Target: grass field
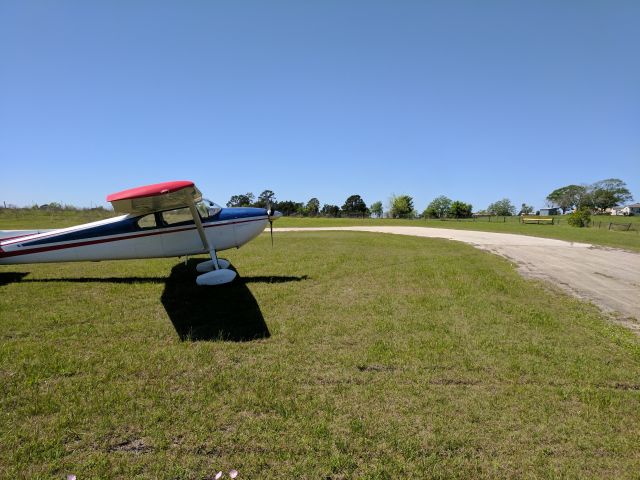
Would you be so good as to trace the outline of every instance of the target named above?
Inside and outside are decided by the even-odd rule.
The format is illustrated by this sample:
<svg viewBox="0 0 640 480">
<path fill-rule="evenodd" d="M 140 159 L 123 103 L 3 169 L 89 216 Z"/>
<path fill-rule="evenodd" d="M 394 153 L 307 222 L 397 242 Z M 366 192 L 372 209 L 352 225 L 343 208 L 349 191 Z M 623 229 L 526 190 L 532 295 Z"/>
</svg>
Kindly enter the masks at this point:
<svg viewBox="0 0 640 480">
<path fill-rule="evenodd" d="M 276 233 L 273 250 L 266 235 L 227 255 L 240 275 L 230 286 L 211 288 L 195 287 L 194 258 L 186 265 L 177 259 L 0 267 L 0 478 L 62 478 L 69 472 L 81 478 L 210 478 L 219 470 L 238 469 L 241 478 L 577 478 L 636 478 L 640 467 L 640 340 L 627 330 L 607 322 L 595 308 L 520 277 L 509 262 L 457 242 L 349 232 Z"/>
<path fill-rule="evenodd" d="M 48 211 L 28 209 L 0 209 L 0 230 L 7 229 L 33 229 L 62 228 L 109 218 L 115 216 L 115 212 L 108 210 L 70 210 Z"/>
</svg>

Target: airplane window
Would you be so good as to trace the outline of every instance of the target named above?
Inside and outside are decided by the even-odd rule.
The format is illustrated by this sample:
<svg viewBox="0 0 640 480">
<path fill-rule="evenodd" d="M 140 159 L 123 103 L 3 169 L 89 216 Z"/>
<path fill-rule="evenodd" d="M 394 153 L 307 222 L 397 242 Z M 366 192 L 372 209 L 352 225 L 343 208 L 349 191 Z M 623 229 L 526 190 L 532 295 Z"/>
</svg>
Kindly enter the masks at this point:
<svg viewBox="0 0 640 480">
<path fill-rule="evenodd" d="M 203 202 L 203 205 L 207 211 L 207 215 L 203 215 L 202 214 L 203 218 L 209 217 L 212 217 L 219 213 L 222 208 L 217 204 L 208 199 L 203 199 L 202 204 Z"/>
<path fill-rule="evenodd" d="M 216 215 L 221 211 L 222 207 L 214 203 L 208 210 L 209 216 L 210 217 L 212 217 Z"/>
<path fill-rule="evenodd" d="M 156 226 L 156 220 L 154 214 L 149 214 L 140 218 L 137 223 L 140 228 L 143 229 L 155 228 Z"/>
<path fill-rule="evenodd" d="M 189 208 L 175 209 L 177 210 L 166 211 L 162 213 L 165 223 L 170 226 L 190 221 L 193 222 L 193 217 Z"/>
<path fill-rule="evenodd" d="M 199 213 L 201 218 L 204 219 L 208 217 L 209 216 L 207 207 L 203 201 L 201 201 L 196 204 L 196 207 Z"/>
</svg>

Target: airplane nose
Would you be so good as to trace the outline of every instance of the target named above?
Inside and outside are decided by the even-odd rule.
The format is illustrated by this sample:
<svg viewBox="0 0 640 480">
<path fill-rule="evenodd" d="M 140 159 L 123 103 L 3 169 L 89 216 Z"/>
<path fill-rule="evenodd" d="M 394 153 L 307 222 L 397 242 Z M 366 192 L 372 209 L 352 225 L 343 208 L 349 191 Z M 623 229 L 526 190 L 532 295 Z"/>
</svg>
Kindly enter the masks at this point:
<svg viewBox="0 0 640 480">
<path fill-rule="evenodd" d="M 276 220 L 284 215 L 281 212 L 277 211 L 272 211 L 274 212 L 270 212 L 269 216 L 270 220 Z"/>
</svg>

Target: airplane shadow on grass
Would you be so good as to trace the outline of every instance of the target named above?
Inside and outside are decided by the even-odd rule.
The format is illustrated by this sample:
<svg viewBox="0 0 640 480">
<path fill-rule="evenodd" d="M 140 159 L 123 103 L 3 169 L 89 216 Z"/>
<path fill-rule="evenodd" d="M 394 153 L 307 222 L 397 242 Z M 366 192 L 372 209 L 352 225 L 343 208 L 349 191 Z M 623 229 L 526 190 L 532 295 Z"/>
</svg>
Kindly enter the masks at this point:
<svg viewBox="0 0 640 480">
<path fill-rule="evenodd" d="M 64 282 L 85 283 L 116 283 L 125 284 L 148 283 L 164 283 L 165 287 L 161 296 L 161 301 L 181 341 L 205 341 L 209 340 L 248 341 L 269 337 L 270 333 L 258 304 L 247 285 L 251 283 L 281 283 L 307 280 L 308 276 L 253 276 L 243 277 L 238 275 L 232 283 L 213 287 L 199 286 L 195 283 L 197 273 L 195 267 L 201 260 L 191 259 L 187 263 L 181 262 L 173 267 L 169 277 L 101 277 L 23 279 L 28 273 L 20 272 L 0 272 L 0 286 L 15 282 L 34 283 Z"/>
<path fill-rule="evenodd" d="M 196 286 L 196 265 L 200 261 L 190 260 L 186 263 L 180 263 L 173 267 L 166 281 L 161 301 L 182 341 L 217 340 L 246 341 L 262 338 L 268 338 L 270 334 L 256 299 L 247 286 L 247 279 L 237 276 L 233 283 L 211 287 Z"/>
<path fill-rule="evenodd" d="M 11 283 L 19 282 L 29 273 L 25 272 L 0 272 L 0 286 L 7 285 Z"/>
</svg>

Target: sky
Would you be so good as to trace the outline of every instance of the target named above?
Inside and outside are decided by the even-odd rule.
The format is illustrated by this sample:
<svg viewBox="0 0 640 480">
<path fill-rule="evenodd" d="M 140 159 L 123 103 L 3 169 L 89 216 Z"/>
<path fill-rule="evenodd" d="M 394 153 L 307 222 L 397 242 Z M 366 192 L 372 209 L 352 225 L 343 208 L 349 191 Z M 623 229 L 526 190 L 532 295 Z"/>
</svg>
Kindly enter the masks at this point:
<svg viewBox="0 0 640 480">
<path fill-rule="evenodd" d="M 553 188 L 615 177 L 625 180 L 637 202 L 640 198 L 640 1 L 627 1 L 343 1 L 142 1 L 114 0 L 109 2 L 4 0 L 0 4 L 0 201 L 23 206 L 54 201 L 81 206 L 105 205 L 109 193 L 141 185 L 172 180 L 193 180 L 210 199 L 224 205 L 233 194 L 273 190 L 278 200 L 308 201 L 312 197 L 341 206 L 349 195 L 360 194 L 368 205 L 379 200 L 386 206 L 392 194 L 410 194 L 419 212 L 438 194 L 472 203 L 476 211 L 504 197 L 540 208 Z"/>
</svg>

